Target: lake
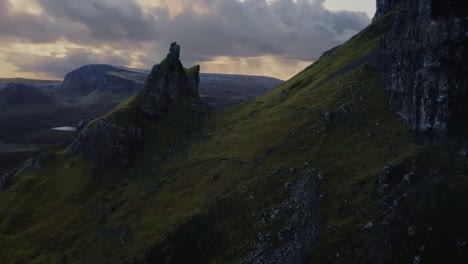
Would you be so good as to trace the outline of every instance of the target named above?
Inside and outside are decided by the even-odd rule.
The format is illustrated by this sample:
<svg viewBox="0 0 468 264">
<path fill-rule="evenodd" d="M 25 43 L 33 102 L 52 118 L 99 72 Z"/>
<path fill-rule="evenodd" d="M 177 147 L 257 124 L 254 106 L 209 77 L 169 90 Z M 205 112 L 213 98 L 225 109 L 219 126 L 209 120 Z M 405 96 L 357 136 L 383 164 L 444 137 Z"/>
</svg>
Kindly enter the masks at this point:
<svg viewBox="0 0 468 264">
<path fill-rule="evenodd" d="M 72 132 L 76 131 L 77 128 L 75 127 L 66 126 L 62 127 L 57 127 L 51 128 L 52 130 L 63 131 L 67 131 Z"/>
</svg>

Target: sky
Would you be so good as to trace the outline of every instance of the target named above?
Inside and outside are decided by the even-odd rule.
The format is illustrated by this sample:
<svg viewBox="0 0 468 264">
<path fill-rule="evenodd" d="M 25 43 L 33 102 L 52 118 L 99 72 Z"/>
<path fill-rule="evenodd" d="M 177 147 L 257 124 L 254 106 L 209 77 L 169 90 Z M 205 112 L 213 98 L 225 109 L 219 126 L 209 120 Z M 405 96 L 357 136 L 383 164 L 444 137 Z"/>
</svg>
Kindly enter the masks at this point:
<svg viewBox="0 0 468 264">
<path fill-rule="evenodd" d="M 0 78 L 11 78 L 16 77 L 50 79 L 62 79 L 66 73 L 82 65 L 100 63 L 147 69 L 162 60 L 167 53 L 171 42 L 177 42 L 182 46 L 181 59 L 186 68 L 199 63 L 203 72 L 220 73 L 229 73 L 270 76 L 282 79 L 288 79 L 316 60 L 322 53 L 344 42 L 368 25 L 375 11 L 375 0 L 118 0 L 0 0 Z"/>
</svg>

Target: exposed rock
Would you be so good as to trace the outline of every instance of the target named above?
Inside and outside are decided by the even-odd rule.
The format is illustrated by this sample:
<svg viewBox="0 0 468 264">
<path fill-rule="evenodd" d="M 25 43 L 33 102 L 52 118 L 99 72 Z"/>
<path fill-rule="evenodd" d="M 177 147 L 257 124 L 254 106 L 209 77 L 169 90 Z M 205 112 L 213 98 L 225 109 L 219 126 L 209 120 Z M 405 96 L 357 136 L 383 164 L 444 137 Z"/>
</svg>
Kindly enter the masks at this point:
<svg viewBox="0 0 468 264">
<path fill-rule="evenodd" d="M 131 230 L 125 227 L 113 228 L 108 228 L 100 227 L 96 232 L 96 238 L 100 241 L 104 242 L 105 241 L 113 243 L 123 244 L 130 240 L 132 234 Z"/>
<path fill-rule="evenodd" d="M 257 234 L 257 241 L 252 245 L 253 249 L 240 263 L 275 263 L 288 264 L 303 263 L 312 245 L 318 236 L 321 225 L 319 206 L 318 191 L 319 183 L 314 172 L 309 171 L 289 189 L 289 197 L 276 207 L 265 213 L 266 217 L 261 220 L 261 224 L 266 225 L 276 223 L 281 216 L 288 216 L 286 222 L 282 224 L 276 234 L 272 234 L 268 231 L 262 231 Z"/>
<path fill-rule="evenodd" d="M 363 228 L 363 230 L 367 230 L 372 229 L 374 225 L 373 222 L 370 222 L 366 224 Z"/>
<path fill-rule="evenodd" d="M 20 170 L 23 169 L 29 169 L 35 171 L 40 171 L 49 159 L 54 157 L 54 154 L 50 152 L 39 152 L 34 154 L 28 159 L 20 166 Z"/>
<path fill-rule="evenodd" d="M 384 80 L 390 99 L 390 105 L 406 122 L 410 124 L 420 139 L 431 141 L 435 139 L 443 139 L 460 131 L 460 127 L 465 129 L 464 120 L 468 113 L 468 74 L 468 63 L 468 31 L 468 3 L 464 0 L 452 0 L 448 1 L 434 0 L 411 0 L 407 1 L 381 0 L 378 4 L 377 17 L 396 6 L 396 11 L 393 16 L 394 22 L 390 31 L 382 38 L 377 57 L 375 67 Z"/>
<path fill-rule="evenodd" d="M 169 54 L 160 64 L 154 66 L 143 89 L 129 101 L 118 107 L 113 111 L 88 126 L 87 121 L 80 122 L 79 131 L 69 148 L 69 154 L 73 156 L 80 155 L 84 158 L 99 165 L 123 168 L 131 164 L 134 154 L 145 139 L 145 128 L 148 122 L 157 122 L 166 116 L 170 106 L 182 101 L 190 101 L 197 104 L 199 97 L 198 92 L 199 74 L 200 66 L 195 66 L 188 70 L 184 69 L 179 59 L 180 53 L 180 46 L 172 42 Z"/>
<path fill-rule="evenodd" d="M 377 0 L 377 8 L 376 13 L 373 20 L 375 21 L 376 20 L 390 11 L 395 8 L 399 0 Z"/>
<path fill-rule="evenodd" d="M 69 154 L 73 156 L 80 154 L 85 158 L 99 165 L 109 165 L 113 164 L 118 167 L 125 167 L 129 164 L 136 149 L 143 140 L 143 135 L 141 129 L 137 127 L 129 127 L 124 125 L 120 125 L 103 119 L 100 119 L 93 125 L 81 131 L 75 138 L 69 148 Z"/>
<path fill-rule="evenodd" d="M 141 112 L 153 117 L 163 117 L 171 104 L 176 103 L 184 99 L 191 99 L 198 101 L 199 97 L 198 90 L 198 85 L 200 78 L 199 76 L 200 66 L 195 66 L 187 70 L 184 69 L 179 59 L 180 51 L 180 46 L 175 43 L 171 44 L 170 52 L 165 59 L 159 65 L 155 65 L 147 80 L 146 84 L 142 91 L 137 95 L 136 108 Z"/>
<path fill-rule="evenodd" d="M 415 228 L 411 226 L 412 227 L 409 227 L 407 231 L 408 235 L 412 237 L 413 236 L 417 233 L 416 232 Z"/>
<path fill-rule="evenodd" d="M 86 126 L 92 119 L 88 118 L 82 118 L 82 121 L 81 119 L 77 127 L 77 131 L 79 131 L 83 130 Z"/>
<path fill-rule="evenodd" d="M 11 175 L 12 174 L 8 173 L 0 177 L 0 192 L 6 190 L 6 189 L 10 183 L 11 181 Z"/>
</svg>

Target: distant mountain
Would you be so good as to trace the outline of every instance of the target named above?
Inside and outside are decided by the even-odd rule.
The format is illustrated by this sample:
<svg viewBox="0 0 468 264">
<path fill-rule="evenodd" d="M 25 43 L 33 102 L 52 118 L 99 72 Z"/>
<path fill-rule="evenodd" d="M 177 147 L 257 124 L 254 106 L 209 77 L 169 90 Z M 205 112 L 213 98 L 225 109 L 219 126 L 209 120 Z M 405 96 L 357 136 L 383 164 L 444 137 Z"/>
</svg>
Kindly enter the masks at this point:
<svg viewBox="0 0 468 264">
<path fill-rule="evenodd" d="M 141 88 L 144 82 L 145 78 L 141 73 L 134 72 L 109 65 L 101 64 L 86 65 L 74 70 L 66 75 L 62 84 L 53 89 L 54 93 L 72 103 L 99 103 L 105 101 L 119 102 L 133 94 Z"/>
<path fill-rule="evenodd" d="M 61 84 L 63 82 L 59 80 L 39 80 L 35 79 L 15 78 L 0 78 L 0 90 L 6 88 L 7 85 L 11 83 L 15 83 L 28 85 L 44 89 L 51 89 Z"/>
<path fill-rule="evenodd" d="M 0 90 L 0 108 L 10 107 L 14 106 L 47 105 L 49 106 L 57 104 L 57 100 L 48 92 L 36 87 L 24 84 L 16 83 L 9 83 L 4 88 Z"/>
<path fill-rule="evenodd" d="M 107 102 L 119 103 L 141 89 L 149 74 L 149 70 L 135 69 L 119 66 L 115 66 L 103 64 L 95 64 L 93 65 L 85 65 L 67 74 L 62 84 L 53 89 L 54 93 L 61 98 L 71 103 L 90 104 L 99 104 Z M 235 104 L 263 94 L 281 84 L 283 81 L 275 78 L 258 76 L 235 75 L 223 74 L 206 74 L 200 74 L 200 95 L 202 100 L 214 106 L 222 106 Z"/>
</svg>

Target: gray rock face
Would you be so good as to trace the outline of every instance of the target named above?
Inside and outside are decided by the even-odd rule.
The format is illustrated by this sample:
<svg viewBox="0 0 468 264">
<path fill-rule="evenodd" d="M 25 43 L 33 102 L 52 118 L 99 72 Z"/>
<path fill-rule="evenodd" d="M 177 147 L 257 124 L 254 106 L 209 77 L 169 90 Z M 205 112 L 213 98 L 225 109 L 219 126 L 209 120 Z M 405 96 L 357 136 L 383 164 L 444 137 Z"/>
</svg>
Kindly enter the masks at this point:
<svg viewBox="0 0 468 264">
<path fill-rule="evenodd" d="M 35 171 L 40 171 L 48 160 L 51 158 L 53 158 L 54 154 L 46 151 L 42 152 L 36 153 L 30 158 L 24 162 L 20 168 L 20 170 L 23 169 L 29 169 Z"/>
<path fill-rule="evenodd" d="M 395 8 L 399 0 L 377 0 L 377 8 L 376 13 L 373 20 L 375 21 L 376 20 L 390 11 Z"/>
<path fill-rule="evenodd" d="M 172 42 L 169 54 L 167 56 L 159 65 L 155 65 L 148 77 L 146 84 L 141 92 L 137 95 L 138 101 L 138 110 L 151 116 L 158 117 L 165 114 L 171 104 L 176 103 L 183 99 L 191 99 L 198 101 L 199 97 L 198 90 L 198 84 L 200 79 L 199 74 L 200 68 L 199 66 L 195 66 L 187 70 L 184 69 L 182 64 L 179 59 L 180 53 L 180 46 Z"/>
<path fill-rule="evenodd" d="M 378 0 L 379 6 L 378 11 L 384 12 L 397 3 L 393 26 L 389 33 L 382 38 L 375 65 L 376 69 L 384 80 L 390 99 L 390 105 L 406 122 L 410 124 L 420 138 L 435 139 L 441 139 L 464 130 L 463 119 L 468 113 L 468 74 L 468 15 L 467 1 L 463 0 L 442 1 L 438 0 L 411 0 L 403 2 Z"/>
<path fill-rule="evenodd" d="M 4 191 L 7 188 L 11 181 L 11 174 L 7 173 L 0 177 L 0 192 Z"/>
<path fill-rule="evenodd" d="M 261 220 L 261 224 L 265 226 L 274 222 L 278 218 L 286 216 L 289 218 L 277 232 L 263 231 L 257 234 L 258 240 L 253 246 L 253 250 L 239 262 L 243 264 L 259 263 L 270 263 L 287 264 L 304 263 L 305 260 L 311 247 L 318 237 L 322 222 L 319 207 L 319 184 L 318 175 L 315 171 L 310 170 L 289 189 L 290 196 L 276 207 L 265 214 L 268 216 Z"/>
<path fill-rule="evenodd" d="M 137 127 L 128 127 L 124 125 L 121 125 L 102 119 L 94 125 L 84 129 L 76 136 L 69 148 L 69 155 L 74 156 L 80 154 L 87 159 L 99 165 L 114 165 L 117 167 L 126 167 L 130 163 L 132 155 L 136 150 L 137 146 L 142 142 L 143 138 L 141 129 Z"/>
<path fill-rule="evenodd" d="M 193 103 L 198 102 L 199 65 L 185 71 L 179 59 L 180 47 L 174 42 L 167 57 L 159 65 L 155 65 L 147 80 L 144 88 L 122 107 L 95 122 L 88 125 L 87 121 L 80 124 L 77 135 L 69 147 L 69 154 L 73 156 L 80 155 L 84 158 L 98 165 L 124 168 L 130 165 L 139 146 L 145 141 L 145 127 L 148 122 L 157 122 L 166 115 L 171 105 L 183 100 L 187 100 Z"/>
</svg>

